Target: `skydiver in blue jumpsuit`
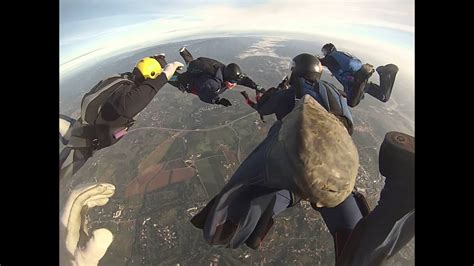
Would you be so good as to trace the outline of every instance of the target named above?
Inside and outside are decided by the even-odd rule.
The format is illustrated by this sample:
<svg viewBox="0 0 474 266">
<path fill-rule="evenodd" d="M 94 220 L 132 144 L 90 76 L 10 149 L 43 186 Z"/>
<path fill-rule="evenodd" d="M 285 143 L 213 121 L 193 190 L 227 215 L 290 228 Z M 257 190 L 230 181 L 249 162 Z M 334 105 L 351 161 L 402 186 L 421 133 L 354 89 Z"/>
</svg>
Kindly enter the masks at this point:
<svg viewBox="0 0 474 266">
<path fill-rule="evenodd" d="M 257 103 L 256 109 L 263 115 L 275 114 L 278 120 L 270 129 L 266 139 L 256 148 L 242 164 L 219 195 L 212 200 L 200 214 L 193 218 L 193 224 L 203 229 L 206 239 L 212 244 L 226 245 L 235 248 L 244 243 L 256 249 L 273 222 L 273 217 L 287 208 L 297 203 L 300 199 L 291 190 L 270 188 L 264 185 L 265 173 L 264 161 L 267 156 L 268 147 L 272 145 L 279 132 L 282 125 L 282 119 L 290 113 L 295 107 L 295 100 L 301 99 L 305 95 L 310 95 L 328 111 L 336 116 L 344 125 L 348 133 L 352 135 L 352 116 L 345 99 L 332 84 L 320 80 L 322 72 L 322 66 L 317 58 L 308 54 L 302 54 L 294 57 L 291 77 L 288 88 L 281 90 L 273 88 L 266 91 Z M 349 206 L 349 211 L 354 213 L 343 226 L 353 228 L 362 215 L 357 206 L 356 198 L 351 194 L 342 205 Z M 225 215 L 229 218 L 222 228 L 217 225 L 204 228 L 208 216 L 210 220 L 222 219 L 221 215 Z M 255 186 L 250 190 L 242 191 L 237 195 L 232 190 L 247 182 L 254 182 Z M 232 218 L 237 221 L 240 216 L 247 217 L 248 225 L 237 229 L 237 225 L 231 222 Z M 227 211 L 222 214 L 218 212 L 208 215 L 215 204 L 223 204 Z M 250 210 L 246 213 L 239 206 L 244 202 L 251 205 Z M 259 198 L 258 202 L 249 203 L 248 199 Z M 235 197 L 231 200 L 222 198 L 230 196 Z M 236 234 L 229 238 L 229 232 Z M 329 218 L 334 215 L 328 212 Z M 331 232 L 335 234 L 334 230 L 330 227 Z"/>
<path fill-rule="evenodd" d="M 278 120 L 282 119 L 295 107 L 295 99 L 299 99 L 306 94 L 310 95 L 328 111 L 332 113 L 342 121 L 351 136 L 353 131 L 353 118 L 346 99 L 338 89 L 332 84 L 326 81 L 321 80 L 322 70 L 322 66 L 319 60 L 310 54 L 300 54 L 293 59 L 292 64 L 292 74 L 290 79 L 288 88 L 284 89 L 283 82 L 276 88 L 271 88 L 260 96 L 257 102 L 256 110 L 262 115 L 266 115 L 275 114 Z"/>
<path fill-rule="evenodd" d="M 365 92 L 383 102 L 387 102 L 390 97 L 398 70 L 397 66 L 393 64 L 388 64 L 384 66 L 380 66 L 375 70 L 378 72 L 380 79 L 380 85 L 368 81 L 374 71 L 372 65 L 368 64 L 364 64 L 357 58 L 352 55 L 345 52 L 339 51 L 336 48 L 332 43 L 327 43 L 322 47 L 321 52 L 323 53 L 324 57 L 320 59 L 322 65 L 328 68 L 331 73 L 341 84 L 347 97 L 347 102 L 350 107 L 354 107 L 358 105 L 363 98 Z"/>
</svg>

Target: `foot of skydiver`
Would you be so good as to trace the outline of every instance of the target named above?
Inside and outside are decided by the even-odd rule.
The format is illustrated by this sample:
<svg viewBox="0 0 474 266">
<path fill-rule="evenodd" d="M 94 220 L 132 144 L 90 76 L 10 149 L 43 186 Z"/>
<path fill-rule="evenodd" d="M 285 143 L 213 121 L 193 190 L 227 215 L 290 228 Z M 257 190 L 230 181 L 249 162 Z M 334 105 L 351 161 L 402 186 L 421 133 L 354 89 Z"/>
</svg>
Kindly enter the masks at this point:
<svg viewBox="0 0 474 266">
<path fill-rule="evenodd" d="M 294 196 L 287 190 L 282 190 L 275 192 L 271 189 L 266 189 L 258 186 L 254 187 L 242 188 L 240 193 L 230 191 L 216 195 L 202 210 L 191 219 L 192 224 L 203 231 L 206 241 L 211 245 L 221 245 L 230 248 L 237 248 L 244 244 L 253 249 L 258 249 L 264 239 L 274 223 L 274 217 L 283 211 L 287 208 L 296 204 Z M 265 191 L 265 195 L 257 196 L 258 191 Z M 227 208 L 219 208 L 223 204 L 230 204 Z"/>
<path fill-rule="evenodd" d="M 397 66 L 393 64 L 388 64 L 388 65 L 377 67 L 377 71 L 379 75 L 380 85 L 371 82 L 367 85 L 366 92 L 377 99 L 383 102 L 387 102 L 390 98 L 396 76 L 399 70 Z"/>
<path fill-rule="evenodd" d="M 390 132 L 385 135 L 385 138 L 380 148 L 379 157 L 379 171 L 385 178 L 385 184 L 380 194 L 380 198 L 377 205 L 370 214 L 361 219 L 354 229 L 342 252 L 336 265 L 380 265 L 386 260 L 395 254 L 413 238 L 414 234 L 414 171 L 415 141 L 414 137 L 398 132 Z"/>
<path fill-rule="evenodd" d="M 179 51 L 180 54 L 184 60 L 187 66 L 193 59 L 194 59 L 192 55 L 186 48 L 186 47 L 183 46 Z"/>
<path fill-rule="evenodd" d="M 394 188 L 404 190 L 397 194 L 414 193 L 414 165 L 415 143 L 414 137 L 398 132 L 388 132 L 385 136 L 385 138 L 380 148 L 379 157 L 379 169 L 381 174 L 386 177 L 385 186 L 393 184 Z M 414 207 L 413 202 L 411 201 L 407 203 L 410 207 Z M 398 167 L 402 165 L 405 167 Z"/>
<path fill-rule="evenodd" d="M 59 176 L 60 180 L 67 176 L 73 176 L 86 162 L 93 154 L 93 149 L 87 148 L 76 148 L 66 147 L 60 152 L 59 165 L 59 170 L 60 174 Z"/>
<path fill-rule="evenodd" d="M 377 99 L 383 102 L 387 102 L 390 98 L 393 87 L 398 70 L 399 70 L 397 66 L 393 64 L 388 64 L 388 65 L 377 67 L 377 71 L 379 75 L 380 85 L 371 82 L 367 85 L 366 92 Z"/>
<path fill-rule="evenodd" d="M 374 72 L 373 66 L 369 64 L 364 64 L 354 75 L 354 81 L 349 87 L 348 91 L 346 92 L 348 105 L 353 108 L 359 104 L 364 97 L 365 89 L 368 80 Z"/>
</svg>

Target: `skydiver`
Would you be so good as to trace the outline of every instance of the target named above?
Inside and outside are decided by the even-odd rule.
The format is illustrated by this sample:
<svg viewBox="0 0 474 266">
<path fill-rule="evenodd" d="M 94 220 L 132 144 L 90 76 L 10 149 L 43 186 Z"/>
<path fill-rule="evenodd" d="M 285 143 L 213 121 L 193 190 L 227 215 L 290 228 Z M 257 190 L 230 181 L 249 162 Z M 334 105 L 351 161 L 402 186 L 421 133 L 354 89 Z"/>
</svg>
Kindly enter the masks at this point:
<svg viewBox="0 0 474 266">
<path fill-rule="evenodd" d="M 203 57 L 201 57 L 194 59 L 190 52 L 184 47 L 180 49 L 180 54 L 186 62 L 187 68 L 186 72 L 178 74 L 170 83 L 182 91 L 195 94 L 204 102 L 212 104 L 219 104 L 226 107 L 232 105 L 228 99 L 219 97 L 219 95 L 229 89 L 233 88 L 237 85 L 245 86 L 257 90 L 262 90 L 263 88 L 255 83 L 252 79 L 245 75 L 237 64 L 233 63 L 226 65 L 214 59 Z"/>
<path fill-rule="evenodd" d="M 320 211 L 334 239 L 336 246 L 336 255 L 340 255 L 349 235 L 361 219 L 369 213 L 368 205 L 361 194 L 353 190 L 358 166 L 358 156 L 349 134 L 348 123 L 344 123 L 345 119 L 340 112 L 330 113 L 326 106 L 322 107 L 317 101 L 314 93 L 306 93 L 299 102 L 288 108 L 289 112 L 283 115 L 271 128 L 266 138 L 247 158 L 237 170 L 229 182 L 191 221 L 198 228 L 203 230 L 206 241 L 212 245 L 223 245 L 234 249 L 243 244 L 256 249 L 273 224 L 273 218 L 287 208 L 293 206 L 301 199 L 309 200 L 314 208 Z M 382 194 L 381 202 L 386 202 L 378 213 L 394 212 L 405 213 L 408 208 L 402 208 L 401 212 L 399 206 L 394 206 L 394 198 L 400 190 L 386 182 L 386 192 Z M 314 71 L 315 67 L 305 68 L 311 70 L 304 72 L 298 63 L 293 69 L 292 77 L 295 85 L 302 78 L 317 79 L 318 71 Z M 382 246 L 380 255 L 375 255 L 369 244 L 365 250 L 359 250 L 359 255 L 388 256 L 389 245 Z M 387 236 L 387 228 L 398 232 L 392 221 L 395 216 L 388 214 L 384 223 L 378 225 L 386 230 L 382 232 Z M 316 62 L 306 55 L 302 57 L 295 57 L 294 61 L 299 62 Z M 393 235 L 389 243 L 399 247 L 401 239 L 397 242 Z M 303 85 L 298 87 L 293 95 L 303 94 Z M 407 183 L 404 192 L 410 191 L 409 183 Z M 312 183 L 313 187 L 305 186 Z"/>
<path fill-rule="evenodd" d="M 256 108 L 261 115 L 276 114 L 278 120 L 270 129 L 266 138 L 246 159 L 220 193 L 197 215 L 191 221 L 195 226 L 203 230 L 205 239 L 212 245 L 225 245 L 232 248 L 236 248 L 244 243 L 253 248 L 257 248 L 268 230 L 272 225 L 274 216 L 297 203 L 300 197 L 307 198 L 313 192 L 312 201 L 321 206 L 328 205 L 332 207 L 344 201 L 355 206 L 356 199 L 352 196 L 346 199 L 352 192 L 358 165 L 358 154 L 350 137 L 352 121 L 347 104 L 345 108 L 349 113 L 343 111 L 345 98 L 337 94 L 337 90 L 324 82 L 319 82 L 322 72 L 322 66 L 317 58 L 308 54 L 300 54 L 293 59 L 290 79 L 284 79 L 277 88 L 270 88 L 258 99 Z M 295 177 L 304 178 L 304 168 L 300 169 L 288 163 L 300 159 L 290 159 L 291 152 L 282 150 L 314 146 L 307 134 L 323 134 L 328 139 L 315 147 L 322 149 L 327 145 L 328 150 L 337 149 L 336 154 L 342 154 L 339 158 L 332 156 L 326 158 L 327 152 L 317 160 L 321 166 L 336 164 L 337 158 L 341 161 L 334 166 L 332 172 L 322 168 L 319 174 L 327 181 L 333 173 L 344 178 L 344 182 L 331 182 L 330 189 L 336 192 L 327 191 L 329 185 L 324 181 L 316 183 L 315 191 L 309 192 L 307 187 L 300 187 L 305 181 L 290 180 L 297 173 L 301 173 Z M 309 121 L 303 129 L 295 116 L 302 116 Z M 325 131 L 317 128 L 327 123 L 334 126 Z M 309 105 L 303 113 L 294 107 L 299 104 L 301 108 Z M 313 158 L 318 158 L 312 149 L 306 153 Z M 356 216 L 353 220 L 354 224 L 362 216 Z M 331 163 L 322 161 L 331 158 Z M 343 122 L 348 118 L 351 123 Z M 293 118 L 287 117 L 293 112 Z M 328 110 L 335 111 L 331 115 Z M 301 138 L 300 145 L 296 145 Z M 342 141 L 337 144 L 332 142 Z M 283 134 L 279 133 L 282 128 Z M 287 129 L 283 130 L 285 124 Z"/>
<path fill-rule="evenodd" d="M 326 81 L 321 80 L 322 70 L 322 66 L 319 60 L 315 56 L 304 53 L 293 58 L 290 69 L 291 73 L 290 78 L 286 77 L 276 88 L 270 88 L 257 98 L 256 105 L 256 109 L 261 116 L 275 114 L 278 121 L 282 119 L 295 107 L 295 99 L 298 100 L 304 95 L 308 94 L 312 97 L 328 111 L 334 114 L 346 127 L 351 136 L 353 132 L 353 118 L 346 99 L 334 85 Z"/>
<path fill-rule="evenodd" d="M 183 63 L 177 62 L 166 64 L 165 58 L 163 54 L 143 58 L 137 62 L 132 71 L 111 76 L 97 83 L 88 93 L 83 96 L 81 104 L 81 115 L 77 120 L 60 114 L 60 140 L 66 147 L 60 152 L 60 178 L 67 175 L 76 173 L 91 156 L 96 151 L 112 145 L 120 140 L 134 123 L 134 119 L 151 101 L 158 92 L 170 79 L 178 68 L 183 67 Z"/>
<path fill-rule="evenodd" d="M 325 57 L 319 59 L 324 67 L 325 65 L 334 77 L 341 83 L 347 96 L 348 106 L 353 107 L 357 106 L 364 97 L 364 93 L 368 93 L 382 102 L 386 102 L 389 100 L 398 70 L 397 66 L 393 64 L 388 64 L 384 66 L 379 66 L 376 70 L 379 75 L 380 81 L 380 85 L 368 81 L 374 71 L 372 65 L 368 64 L 364 64 L 357 58 L 347 53 L 337 50 L 335 46 L 331 43 L 327 43 L 322 47 L 321 51 Z"/>
<path fill-rule="evenodd" d="M 286 209 L 295 205 L 302 199 L 310 201 L 319 207 L 336 207 L 344 201 L 355 200 L 352 195 L 359 164 L 359 160 L 357 150 L 345 126 L 332 114 L 328 112 L 311 96 L 306 95 L 301 98 L 293 109 L 284 119 L 276 121 L 265 138 L 244 161 L 221 191 L 191 220 L 194 226 L 203 230 L 205 240 L 212 245 L 223 245 L 229 248 L 237 248 L 244 243 L 251 248 L 257 249 L 274 222 L 274 217 Z"/>
</svg>

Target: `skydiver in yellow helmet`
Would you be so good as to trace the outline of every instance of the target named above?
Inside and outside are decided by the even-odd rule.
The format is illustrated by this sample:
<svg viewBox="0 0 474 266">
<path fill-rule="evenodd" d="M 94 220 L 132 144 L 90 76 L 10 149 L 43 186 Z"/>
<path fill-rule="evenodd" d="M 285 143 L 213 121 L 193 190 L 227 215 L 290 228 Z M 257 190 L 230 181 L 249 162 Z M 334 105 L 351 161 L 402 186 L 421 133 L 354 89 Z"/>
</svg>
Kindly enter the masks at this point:
<svg viewBox="0 0 474 266">
<path fill-rule="evenodd" d="M 81 116 L 75 119 L 60 114 L 60 139 L 66 147 L 60 152 L 60 177 L 74 174 L 94 152 L 118 142 L 127 132 L 130 127 L 134 124 L 135 118 L 151 101 L 162 87 L 166 84 L 178 68 L 183 66 L 181 62 L 166 63 L 164 54 L 142 58 L 138 61 L 132 71 L 114 75 L 106 78 L 97 83 L 90 91 L 83 96 L 81 103 Z"/>
</svg>

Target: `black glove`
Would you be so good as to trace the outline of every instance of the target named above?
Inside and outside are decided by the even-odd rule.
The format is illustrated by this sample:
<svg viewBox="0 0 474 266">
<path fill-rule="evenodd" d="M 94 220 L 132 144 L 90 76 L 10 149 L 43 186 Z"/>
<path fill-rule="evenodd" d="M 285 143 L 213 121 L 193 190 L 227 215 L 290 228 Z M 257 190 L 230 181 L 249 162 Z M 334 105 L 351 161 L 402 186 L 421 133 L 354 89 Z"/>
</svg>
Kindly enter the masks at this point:
<svg viewBox="0 0 474 266">
<path fill-rule="evenodd" d="M 220 104 L 226 107 L 230 106 L 232 105 L 230 101 L 228 99 L 223 98 L 219 99 L 217 102 L 216 100 L 216 104 Z"/>
<path fill-rule="evenodd" d="M 247 100 L 249 99 L 249 97 L 246 91 L 242 91 L 239 93 L 241 93 L 243 97 Z"/>
<path fill-rule="evenodd" d="M 166 62 L 165 55 L 163 54 L 158 54 L 156 55 L 150 56 L 159 62 L 162 68 L 164 68 L 167 64 L 167 60 Z"/>
</svg>

